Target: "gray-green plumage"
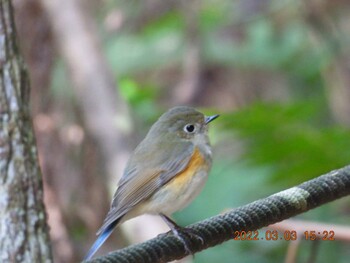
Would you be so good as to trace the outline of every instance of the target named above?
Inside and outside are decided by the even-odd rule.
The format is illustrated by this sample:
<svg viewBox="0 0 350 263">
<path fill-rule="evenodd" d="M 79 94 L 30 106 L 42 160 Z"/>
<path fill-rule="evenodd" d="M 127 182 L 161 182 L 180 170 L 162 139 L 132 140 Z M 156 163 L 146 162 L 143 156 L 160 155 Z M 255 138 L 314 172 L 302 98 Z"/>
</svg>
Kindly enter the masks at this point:
<svg viewBox="0 0 350 263">
<path fill-rule="evenodd" d="M 160 187 L 168 182 L 186 167 L 194 150 L 194 146 L 193 142 L 189 141 L 188 135 L 183 130 L 184 125 L 195 122 L 204 125 L 205 119 L 203 114 L 189 107 L 176 107 L 163 114 L 159 119 L 152 127 L 142 142 L 136 148 L 130 158 L 113 199 L 111 208 L 102 226 L 97 234 L 101 233 L 110 224 L 124 215 L 140 202 L 148 198 Z M 178 118 L 180 114 L 183 118 Z M 178 140 L 179 136 L 183 140 Z M 139 176 L 141 172 L 143 176 Z"/>
<path fill-rule="evenodd" d="M 152 127 L 144 139 L 137 147 L 131 155 L 112 201 L 111 208 L 107 215 L 101 228 L 97 233 L 99 236 L 88 253 L 86 259 L 90 259 L 93 255 L 113 231 L 114 227 L 123 221 L 134 217 L 144 213 L 160 214 L 164 218 L 187 205 L 199 192 L 202 188 L 206 180 L 211 164 L 211 151 L 207 134 L 207 124 L 218 116 L 205 117 L 203 114 L 190 107 L 175 107 L 164 113 Z M 191 159 L 197 149 L 202 160 L 203 158 L 204 165 L 197 168 L 188 175 L 189 180 L 175 188 L 169 182 L 186 169 Z"/>
</svg>

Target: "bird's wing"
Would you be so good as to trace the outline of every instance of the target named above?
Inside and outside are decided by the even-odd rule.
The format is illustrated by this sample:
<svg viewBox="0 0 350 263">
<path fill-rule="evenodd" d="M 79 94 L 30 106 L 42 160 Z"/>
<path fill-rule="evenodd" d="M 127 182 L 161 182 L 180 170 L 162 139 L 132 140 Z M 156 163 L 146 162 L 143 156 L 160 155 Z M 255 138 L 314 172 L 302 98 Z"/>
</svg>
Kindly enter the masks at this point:
<svg viewBox="0 0 350 263">
<path fill-rule="evenodd" d="M 123 216 L 135 206 L 142 201 L 148 198 L 160 187 L 164 185 L 186 168 L 194 151 L 194 147 L 192 143 L 188 142 L 177 142 L 170 145 L 168 141 L 168 150 L 161 147 L 158 149 L 145 152 L 137 152 L 133 155 L 135 159 L 130 160 L 124 174 L 119 183 L 119 186 L 114 196 L 110 210 L 102 226 L 97 234 L 101 233 L 111 224 L 116 220 Z M 172 151 L 169 151 L 169 146 L 171 146 Z M 153 152 L 152 156 L 148 153 Z"/>
</svg>

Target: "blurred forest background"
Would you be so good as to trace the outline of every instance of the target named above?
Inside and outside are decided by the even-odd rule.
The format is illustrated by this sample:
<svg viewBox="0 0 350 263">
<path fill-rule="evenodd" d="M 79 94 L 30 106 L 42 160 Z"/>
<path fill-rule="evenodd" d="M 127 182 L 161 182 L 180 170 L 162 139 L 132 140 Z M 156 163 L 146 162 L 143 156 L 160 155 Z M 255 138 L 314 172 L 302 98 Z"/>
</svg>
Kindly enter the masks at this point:
<svg viewBox="0 0 350 263">
<path fill-rule="evenodd" d="M 31 106 L 39 153 L 40 163 L 44 176 L 45 198 L 52 238 L 55 262 L 76 262 L 81 259 L 91 245 L 108 209 L 111 198 L 130 152 L 144 136 L 152 123 L 167 109 L 176 105 L 191 105 L 208 113 L 218 113 L 222 116 L 211 125 L 210 137 L 214 147 L 214 163 L 209 180 L 203 192 L 188 208 L 174 215 L 175 221 L 184 226 L 274 193 L 350 163 L 350 2 L 346 0 L 306 0 L 302 1 L 280 0 L 147 0 L 143 1 L 97 0 L 14 0 L 15 16 L 21 49 L 29 70 L 31 82 Z M 296 249 L 296 261 L 292 260 L 290 243 L 286 241 L 232 241 L 200 253 L 185 262 L 284 262 L 347 262 L 350 255 L 349 235 L 347 241 L 302 241 Z M 103 247 L 100 254 L 149 238 L 168 229 L 157 218 L 145 217 L 123 225 Z M 301 215 L 297 218 L 312 223 L 325 222 L 334 225 L 349 225 L 350 199 L 346 198 Z"/>
</svg>

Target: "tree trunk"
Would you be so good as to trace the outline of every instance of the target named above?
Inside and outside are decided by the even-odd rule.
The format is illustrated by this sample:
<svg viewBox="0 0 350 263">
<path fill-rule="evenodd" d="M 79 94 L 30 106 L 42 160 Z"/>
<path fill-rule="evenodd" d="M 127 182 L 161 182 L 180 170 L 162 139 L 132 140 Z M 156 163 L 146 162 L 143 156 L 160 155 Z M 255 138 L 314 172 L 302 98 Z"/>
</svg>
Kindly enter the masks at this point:
<svg viewBox="0 0 350 263">
<path fill-rule="evenodd" d="M 0 262 L 52 262 L 51 251 L 45 212 L 43 202 L 42 176 L 38 164 L 37 153 L 29 111 L 29 82 L 22 58 L 17 47 L 12 5 L 10 0 L 0 0 L 0 7 L 0 124 L 0 250 Z"/>
</svg>

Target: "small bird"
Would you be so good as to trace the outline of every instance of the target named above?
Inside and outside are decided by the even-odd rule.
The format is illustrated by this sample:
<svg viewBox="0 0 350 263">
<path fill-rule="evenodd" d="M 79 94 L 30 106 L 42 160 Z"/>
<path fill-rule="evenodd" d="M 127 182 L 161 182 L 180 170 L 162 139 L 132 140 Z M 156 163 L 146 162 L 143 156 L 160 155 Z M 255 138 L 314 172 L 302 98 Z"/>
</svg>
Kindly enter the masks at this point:
<svg viewBox="0 0 350 263">
<path fill-rule="evenodd" d="M 209 123 L 220 115 L 206 116 L 193 108 L 180 105 L 169 110 L 160 117 L 153 125 L 144 139 L 137 147 L 131 155 L 113 198 L 110 209 L 101 227 L 97 233 L 98 237 L 85 258 L 86 261 L 91 258 L 111 234 L 114 228 L 120 223 L 143 214 L 159 214 L 172 231 L 184 244 L 185 249 L 190 252 L 186 242 L 181 236 L 181 232 L 187 230 L 177 225 L 169 216 L 173 213 L 187 206 L 201 191 L 207 179 L 212 162 L 212 153 L 207 132 Z"/>
</svg>

